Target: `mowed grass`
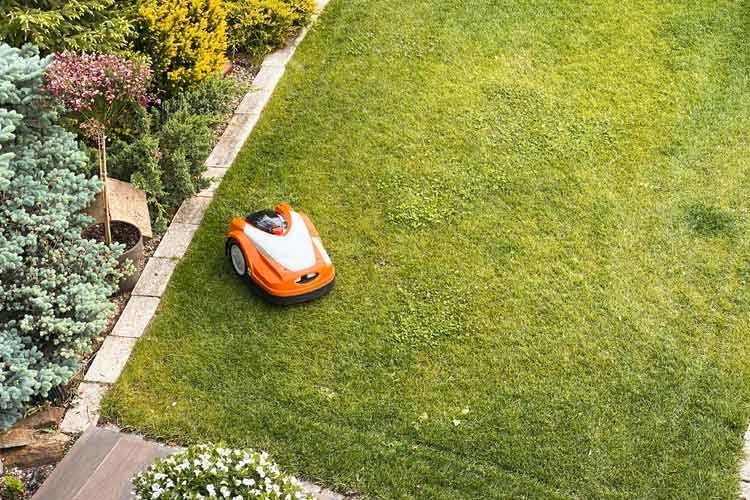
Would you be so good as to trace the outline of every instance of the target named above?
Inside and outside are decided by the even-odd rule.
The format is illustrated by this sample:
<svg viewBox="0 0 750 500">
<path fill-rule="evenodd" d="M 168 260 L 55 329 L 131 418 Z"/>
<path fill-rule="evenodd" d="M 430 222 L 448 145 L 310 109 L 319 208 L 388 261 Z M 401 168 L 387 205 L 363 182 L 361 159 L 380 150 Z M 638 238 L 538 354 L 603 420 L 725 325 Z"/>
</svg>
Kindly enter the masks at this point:
<svg viewBox="0 0 750 500">
<path fill-rule="evenodd" d="M 736 498 L 739 459 L 750 410 L 748 195 L 750 191 L 750 7 L 747 2 L 416 0 L 333 0 L 294 58 L 262 120 L 224 180 L 185 259 L 179 264 L 157 317 L 104 404 L 107 416 L 128 428 L 182 443 L 217 441 L 269 450 L 289 471 L 337 489 L 381 498 Z M 284 201 L 312 216 L 338 268 L 338 284 L 330 296 L 297 308 L 266 306 L 233 274 L 222 247 L 229 218 Z"/>
</svg>

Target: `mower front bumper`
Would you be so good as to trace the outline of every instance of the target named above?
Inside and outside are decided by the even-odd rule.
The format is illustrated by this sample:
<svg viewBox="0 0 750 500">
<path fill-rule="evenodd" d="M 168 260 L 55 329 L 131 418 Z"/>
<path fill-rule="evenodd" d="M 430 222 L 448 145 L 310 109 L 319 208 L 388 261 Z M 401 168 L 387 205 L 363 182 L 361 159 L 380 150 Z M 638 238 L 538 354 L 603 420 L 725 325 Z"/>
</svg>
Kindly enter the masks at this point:
<svg viewBox="0 0 750 500">
<path fill-rule="evenodd" d="M 296 295 L 282 296 L 274 295 L 263 288 L 251 278 L 248 279 L 254 292 L 270 303 L 280 305 L 291 305 L 298 304 L 313 300 L 323 296 L 330 292 L 335 284 L 335 276 L 330 282 L 318 288 L 308 292 Z"/>
</svg>

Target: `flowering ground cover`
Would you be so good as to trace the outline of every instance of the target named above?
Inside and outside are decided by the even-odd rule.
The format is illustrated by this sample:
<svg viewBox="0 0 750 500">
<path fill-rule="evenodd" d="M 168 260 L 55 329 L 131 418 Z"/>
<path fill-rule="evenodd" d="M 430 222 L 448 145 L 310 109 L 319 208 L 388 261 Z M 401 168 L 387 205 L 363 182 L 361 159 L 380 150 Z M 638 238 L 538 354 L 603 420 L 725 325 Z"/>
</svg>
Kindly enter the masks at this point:
<svg viewBox="0 0 750 500">
<path fill-rule="evenodd" d="M 738 2 L 570 2 L 334 0 L 300 49 L 242 154 L 225 178 L 186 257 L 177 268 L 158 315 L 105 404 L 106 415 L 125 427 L 184 443 L 210 440 L 268 451 L 292 473 L 340 489 L 383 498 L 735 498 L 742 435 L 750 415 L 748 268 L 749 106 L 748 5 Z M 337 288 L 326 298 L 300 307 L 282 308 L 264 305 L 234 276 L 222 248 L 230 216 L 288 202 L 312 216 L 338 268 Z"/>
</svg>

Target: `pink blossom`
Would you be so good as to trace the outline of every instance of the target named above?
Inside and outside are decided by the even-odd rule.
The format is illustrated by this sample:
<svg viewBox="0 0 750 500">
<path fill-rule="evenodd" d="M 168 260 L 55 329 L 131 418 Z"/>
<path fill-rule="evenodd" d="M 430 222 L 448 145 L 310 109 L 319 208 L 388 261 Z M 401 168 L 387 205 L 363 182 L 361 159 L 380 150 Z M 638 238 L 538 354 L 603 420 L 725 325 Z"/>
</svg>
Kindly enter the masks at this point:
<svg viewBox="0 0 750 500">
<path fill-rule="evenodd" d="M 77 54 L 67 51 L 54 55 L 53 61 L 46 69 L 42 88 L 49 98 L 63 105 L 67 111 L 80 116 L 80 126 L 84 134 L 93 138 L 103 133 L 127 107 L 128 102 L 144 106 L 157 100 L 149 92 L 152 74 L 148 65 L 107 54 Z"/>
</svg>

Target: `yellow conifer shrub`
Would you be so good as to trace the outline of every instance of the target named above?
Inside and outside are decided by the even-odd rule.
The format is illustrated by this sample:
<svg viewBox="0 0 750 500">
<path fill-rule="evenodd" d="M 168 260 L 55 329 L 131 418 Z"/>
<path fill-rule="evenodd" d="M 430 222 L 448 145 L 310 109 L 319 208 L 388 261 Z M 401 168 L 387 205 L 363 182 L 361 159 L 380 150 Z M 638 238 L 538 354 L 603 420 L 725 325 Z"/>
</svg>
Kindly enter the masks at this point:
<svg viewBox="0 0 750 500">
<path fill-rule="evenodd" d="M 151 60 L 152 69 L 156 77 L 168 91 L 189 87 L 220 71 L 226 60 L 227 38 L 226 12 L 221 0 L 142 0 L 138 7 L 140 34 L 138 42 L 139 47 Z"/>
</svg>

